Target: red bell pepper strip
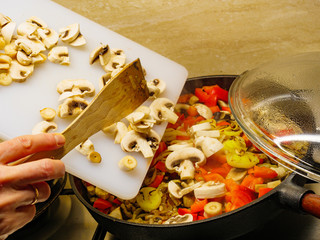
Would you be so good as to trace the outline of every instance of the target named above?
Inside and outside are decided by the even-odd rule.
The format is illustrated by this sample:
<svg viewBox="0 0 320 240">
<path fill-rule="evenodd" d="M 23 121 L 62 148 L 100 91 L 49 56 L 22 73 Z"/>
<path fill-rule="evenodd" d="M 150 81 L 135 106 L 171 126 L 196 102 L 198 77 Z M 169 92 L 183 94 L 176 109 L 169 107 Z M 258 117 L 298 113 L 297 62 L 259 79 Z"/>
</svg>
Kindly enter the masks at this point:
<svg viewBox="0 0 320 240">
<path fill-rule="evenodd" d="M 271 191 L 273 188 L 259 188 L 259 193 L 258 197 L 260 197 Z"/>
<path fill-rule="evenodd" d="M 253 174 L 255 178 L 256 177 L 260 177 L 266 179 L 272 179 L 277 177 L 278 176 L 277 172 L 270 168 L 266 167 L 263 167 L 255 166 L 247 172 L 250 174 Z"/>
<path fill-rule="evenodd" d="M 159 186 L 163 179 L 164 175 L 160 174 L 156 175 L 156 176 L 154 180 L 151 184 L 148 185 L 148 187 L 152 187 L 157 188 Z"/>
<path fill-rule="evenodd" d="M 160 170 L 162 172 L 166 172 L 167 170 L 164 162 L 160 161 L 159 161 L 155 164 L 154 168 Z"/>
<path fill-rule="evenodd" d="M 224 89 L 217 85 L 212 85 L 214 86 L 205 86 L 204 85 L 203 90 L 210 95 L 214 95 L 218 98 L 217 99 L 221 100 L 225 102 L 228 102 L 228 91 Z"/>
<path fill-rule="evenodd" d="M 204 206 L 208 203 L 208 200 L 206 199 L 202 200 L 197 200 L 191 205 L 190 210 L 191 208 L 191 213 L 196 213 L 200 212 L 204 210 Z"/>
<path fill-rule="evenodd" d="M 112 203 L 108 201 L 101 198 L 98 198 L 98 200 L 97 198 L 93 204 L 93 207 L 98 209 L 100 210 L 104 210 L 109 208 L 112 207 Z"/>
<path fill-rule="evenodd" d="M 254 176 L 250 174 L 245 177 L 241 183 L 241 185 L 246 187 L 254 191 L 255 189 L 255 185 L 258 184 L 263 184 L 264 182 L 263 178 L 261 177 L 254 177 Z"/>
</svg>

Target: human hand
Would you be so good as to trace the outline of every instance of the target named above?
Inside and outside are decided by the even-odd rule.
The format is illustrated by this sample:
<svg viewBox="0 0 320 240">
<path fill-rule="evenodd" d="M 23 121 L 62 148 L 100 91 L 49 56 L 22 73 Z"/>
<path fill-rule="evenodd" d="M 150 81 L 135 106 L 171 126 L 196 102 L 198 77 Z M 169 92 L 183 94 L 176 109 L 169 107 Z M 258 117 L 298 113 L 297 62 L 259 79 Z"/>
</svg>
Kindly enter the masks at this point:
<svg viewBox="0 0 320 240">
<path fill-rule="evenodd" d="M 36 212 L 35 203 L 46 201 L 50 195 L 51 191 L 50 187 L 45 181 L 58 178 L 63 177 L 65 173 L 65 168 L 63 162 L 59 160 L 47 159 L 42 159 L 13 166 L 8 166 L 7 164 L 15 161 L 37 152 L 42 151 L 54 150 L 63 146 L 65 142 L 65 138 L 59 134 L 46 133 L 44 134 L 19 136 L 19 137 L 0 143 L 0 239 L 4 239 L 9 235 L 23 226 L 32 220 Z"/>
</svg>

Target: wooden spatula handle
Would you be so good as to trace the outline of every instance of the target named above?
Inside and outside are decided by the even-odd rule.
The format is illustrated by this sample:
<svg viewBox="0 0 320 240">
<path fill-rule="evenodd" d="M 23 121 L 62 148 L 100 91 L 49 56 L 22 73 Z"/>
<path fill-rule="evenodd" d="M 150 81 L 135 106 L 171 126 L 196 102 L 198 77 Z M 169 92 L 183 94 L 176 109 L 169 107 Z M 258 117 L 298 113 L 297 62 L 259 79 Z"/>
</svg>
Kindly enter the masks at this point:
<svg viewBox="0 0 320 240">
<path fill-rule="evenodd" d="M 309 193 L 305 194 L 302 200 L 302 201 L 301 205 L 303 210 L 318 218 L 320 218 L 320 196 L 312 193 Z"/>
</svg>

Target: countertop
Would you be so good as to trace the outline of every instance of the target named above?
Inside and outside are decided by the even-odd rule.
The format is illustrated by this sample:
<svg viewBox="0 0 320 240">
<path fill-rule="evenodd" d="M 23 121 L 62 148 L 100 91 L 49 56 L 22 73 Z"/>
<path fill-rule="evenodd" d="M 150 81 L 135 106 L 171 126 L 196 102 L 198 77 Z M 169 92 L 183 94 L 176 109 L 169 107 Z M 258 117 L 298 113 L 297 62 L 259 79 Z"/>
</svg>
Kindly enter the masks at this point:
<svg viewBox="0 0 320 240">
<path fill-rule="evenodd" d="M 303 1 L 299 0 L 200 0 L 133 0 L 129 1 L 123 0 L 53 0 L 56 2 L 82 15 L 155 51 L 186 67 L 189 72 L 189 77 L 216 74 L 239 74 L 275 57 L 295 54 L 301 52 L 316 51 L 320 50 L 320 20 L 319 16 L 320 8 L 320 0 Z"/>
</svg>

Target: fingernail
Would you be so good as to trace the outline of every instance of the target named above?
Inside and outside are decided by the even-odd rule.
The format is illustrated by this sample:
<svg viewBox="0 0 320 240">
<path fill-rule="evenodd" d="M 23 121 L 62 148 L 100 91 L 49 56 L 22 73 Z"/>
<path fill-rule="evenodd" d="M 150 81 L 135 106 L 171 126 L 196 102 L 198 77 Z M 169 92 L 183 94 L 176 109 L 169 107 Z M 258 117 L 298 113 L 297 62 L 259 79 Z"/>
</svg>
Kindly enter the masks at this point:
<svg viewBox="0 0 320 240">
<path fill-rule="evenodd" d="M 65 138 L 62 134 L 58 133 L 55 133 L 55 137 L 56 143 L 58 146 L 63 146 L 65 143 Z"/>
</svg>

